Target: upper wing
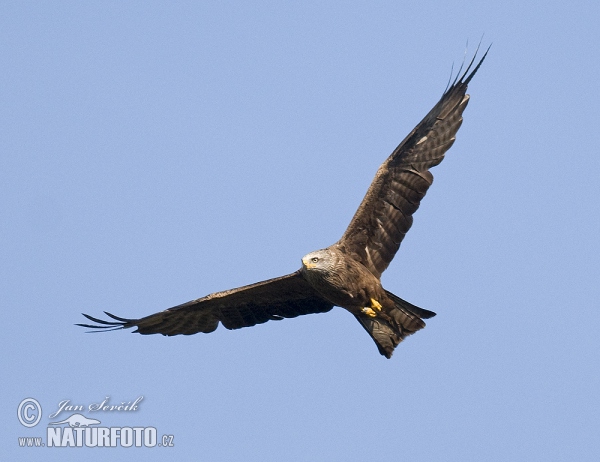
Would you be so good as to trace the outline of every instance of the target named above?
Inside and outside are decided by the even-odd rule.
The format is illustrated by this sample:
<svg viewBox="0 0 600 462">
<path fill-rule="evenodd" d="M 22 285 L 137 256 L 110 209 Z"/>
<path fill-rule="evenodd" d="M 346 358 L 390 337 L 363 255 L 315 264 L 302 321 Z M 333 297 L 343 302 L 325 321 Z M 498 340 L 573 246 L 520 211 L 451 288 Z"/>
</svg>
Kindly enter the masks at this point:
<svg viewBox="0 0 600 462">
<path fill-rule="evenodd" d="M 446 152 L 452 145 L 455 140 L 455 135 L 462 124 L 462 114 L 470 98 L 466 93 L 468 84 L 479 68 L 487 55 L 487 51 L 469 75 L 475 56 L 462 75 L 458 74 L 456 79 L 433 108 L 402 142 L 380 167 L 369 189 L 342 238 L 335 244 L 342 250 L 364 264 L 378 278 L 389 264 L 397 251 L 404 236 L 412 224 L 412 217 L 433 180 L 429 169 L 442 161 Z"/>
<path fill-rule="evenodd" d="M 235 329 L 252 326 L 272 320 L 280 320 L 284 318 L 291 318 L 301 315 L 326 312 L 332 309 L 333 305 L 320 297 L 298 271 L 289 275 L 226 291 L 214 293 L 199 299 L 182 304 L 140 319 L 129 319 L 121 318 L 105 312 L 110 317 L 117 321 L 104 321 L 85 314 L 83 316 L 101 325 L 76 324 L 83 327 L 102 329 L 115 329 L 137 327 L 136 332 L 143 334 L 153 334 L 158 333 L 169 336 L 182 334 L 189 335 L 200 332 L 207 333 L 214 331 L 220 322 L 228 329 Z"/>
</svg>

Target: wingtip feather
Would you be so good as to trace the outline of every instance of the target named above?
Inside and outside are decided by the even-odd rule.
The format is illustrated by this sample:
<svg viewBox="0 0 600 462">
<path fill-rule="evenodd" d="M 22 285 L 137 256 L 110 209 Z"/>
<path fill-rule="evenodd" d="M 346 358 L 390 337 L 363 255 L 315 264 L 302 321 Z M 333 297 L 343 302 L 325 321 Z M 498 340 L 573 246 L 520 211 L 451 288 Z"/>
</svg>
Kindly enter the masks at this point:
<svg viewBox="0 0 600 462">
<path fill-rule="evenodd" d="M 97 330 L 91 332 L 105 332 L 109 331 L 122 329 L 126 328 L 131 327 L 131 320 L 126 319 L 118 317 L 107 312 L 104 314 L 117 321 L 108 321 L 94 317 L 85 313 L 81 313 L 84 317 L 97 324 L 91 324 L 77 323 L 74 325 L 86 328 L 95 329 Z"/>
</svg>

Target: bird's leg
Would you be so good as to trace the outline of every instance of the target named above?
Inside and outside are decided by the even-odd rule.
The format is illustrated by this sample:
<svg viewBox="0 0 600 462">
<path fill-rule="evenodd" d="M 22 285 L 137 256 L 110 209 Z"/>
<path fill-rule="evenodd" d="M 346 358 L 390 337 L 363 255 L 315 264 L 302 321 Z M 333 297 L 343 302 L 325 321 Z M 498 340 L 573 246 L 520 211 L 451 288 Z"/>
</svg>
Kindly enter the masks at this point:
<svg viewBox="0 0 600 462">
<path fill-rule="evenodd" d="M 372 298 L 370 299 L 371 303 L 371 307 L 376 309 L 377 311 L 381 311 L 382 307 L 382 306 L 376 299 Z"/>
<path fill-rule="evenodd" d="M 372 298 L 370 299 L 371 303 L 371 307 L 364 307 L 362 310 L 363 313 L 371 317 L 376 317 L 378 313 L 374 310 L 381 311 L 382 307 L 382 306 L 376 299 Z"/>
</svg>

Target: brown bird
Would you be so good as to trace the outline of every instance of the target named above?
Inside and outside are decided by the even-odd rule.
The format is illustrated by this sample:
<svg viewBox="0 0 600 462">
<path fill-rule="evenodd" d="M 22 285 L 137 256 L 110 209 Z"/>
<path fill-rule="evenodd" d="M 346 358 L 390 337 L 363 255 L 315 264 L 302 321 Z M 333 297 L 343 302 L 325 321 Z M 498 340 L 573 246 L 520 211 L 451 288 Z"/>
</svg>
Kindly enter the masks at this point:
<svg viewBox="0 0 600 462">
<path fill-rule="evenodd" d="M 475 55 L 463 74 L 461 70 L 434 107 L 400 144 L 380 167 L 366 195 L 341 239 L 330 247 L 310 253 L 302 258 L 302 267 L 294 273 L 254 284 L 209 295 L 139 319 L 126 319 L 104 312 L 115 321 L 106 321 L 83 314 L 98 325 L 76 324 L 88 328 L 111 330 L 137 327 L 135 331 L 142 334 L 189 335 L 200 332 L 207 333 L 214 331 L 221 322 L 226 329 L 235 329 L 306 314 L 327 312 L 337 305 L 352 313 L 374 340 L 381 354 L 390 358 L 396 346 L 407 336 L 425 327 L 424 319 L 434 317 L 435 313 L 415 306 L 384 289 L 380 281 L 381 275 L 391 262 L 412 222 L 412 217 L 434 179 L 429 169 L 442 161 L 446 152 L 452 145 L 462 122 L 462 114 L 468 103 L 467 86 L 485 59 L 489 48 L 471 72 L 475 59 Z"/>
</svg>

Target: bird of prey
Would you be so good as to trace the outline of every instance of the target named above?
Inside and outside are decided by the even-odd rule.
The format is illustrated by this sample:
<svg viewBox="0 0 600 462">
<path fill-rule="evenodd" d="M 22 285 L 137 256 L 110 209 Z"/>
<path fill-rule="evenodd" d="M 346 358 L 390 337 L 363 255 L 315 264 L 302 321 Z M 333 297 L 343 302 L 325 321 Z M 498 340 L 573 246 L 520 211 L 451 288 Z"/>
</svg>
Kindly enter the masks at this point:
<svg viewBox="0 0 600 462">
<path fill-rule="evenodd" d="M 88 328 L 108 330 L 134 328 L 141 334 L 185 335 L 213 332 L 221 322 L 226 329 L 237 329 L 276 320 L 314 313 L 326 313 L 336 305 L 350 312 L 371 336 L 383 356 L 390 358 L 397 345 L 407 336 L 425 327 L 424 319 L 434 317 L 435 313 L 411 304 L 381 287 L 380 277 L 392 260 L 412 223 L 412 217 L 433 180 L 430 168 L 440 163 L 455 140 L 455 136 L 462 123 L 462 115 L 468 103 L 467 86 L 487 56 L 487 51 L 474 67 L 476 53 L 464 72 L 459 71 L 454 81 L 450 83 L 439 101 L 381 165 L 361 204 L 340 240 L 327 248 L 309 253 L 302 258 L 302 267 L 294 273 L 250 285 L 212 294 L 138 319 L 127 319 L 105 312 L 112 320 L 101 320 L 84 313 L 84 316 L 97 324 L 76 324 Z"/>
</svg>

